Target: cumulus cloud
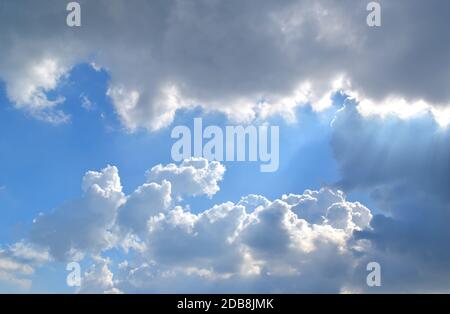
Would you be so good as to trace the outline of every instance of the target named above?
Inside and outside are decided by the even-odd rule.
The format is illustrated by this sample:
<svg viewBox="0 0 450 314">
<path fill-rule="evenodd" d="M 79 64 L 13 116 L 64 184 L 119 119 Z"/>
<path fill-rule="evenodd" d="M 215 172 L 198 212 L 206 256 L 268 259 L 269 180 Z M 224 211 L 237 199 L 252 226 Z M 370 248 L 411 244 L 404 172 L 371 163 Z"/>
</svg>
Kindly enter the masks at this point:
<svg viewBox="0 0 450 314">
<path fill-rule="evenodd" d="M 441 127 L 450 121 L 450 68 L 446 66 L 450 47 L 447 37 L 449 2 L 406 0 L 382 2 L 382 28 L 368 28 L 365 22 L 366 13 L 365 2 L 320 0 L 183 1 L 179 0 L 149 1 L 82 1 L 82 28 L 68 28 L 64 23 L 66 3 L 55 0 L 40 2 L 23 0 L 0 3 L 0 79 L 4 81 L 7 96 L 14 106 L 39 119 L 60 124 L 70 118 L 64 109 L 64 96 L 56 92 L 76 64 L 89 63 L 94 69 L 107 71 L 111 78 L 106 92 L 123 124 L 131 130 L 142 127 L 154 131 L 170 125 L 178 109 L 200 107 L 205 112 L 221 112 L 232 120 L 245 122 L 278 114 L 292 121 L 298 105 L 309 104 L 317 111 L 330 106 L 333 92 L 342 91 L 355 100 L 355 104 L 348 102 L 333 122 L 332 146 L 341 176 L 335 187 L 286 195 L 272 201 L 261 195 L 249 195 L 236 202 L 218 204 L 203 212 L 194 212 L 179 204 L 182 197 L 217 194 L 226 169 L 219 163 L 196 158 L 178 164 L 158 165 L 147 171 L 147 181 L 128 196 L 123 193 L 117 167 L 109 166 L 102 170 L 87 172 L 82 181 L 82 196 L 38 216 L 33 223 L 28 239 L 0 250 L 0 278 L 27 287 L 35 267 L 51 260 L 79 259 L 89 255 L 95 262 L 85 274 L 81 292 L 176 291 L 292 292 L 307 291 L 364 291 L 367 261 L 379 261 L 383 268 L 383 288 L 387 291 L 448 291 L 450 253 L 445 249 L 448 245 L 450 152 L 449 129 Z M 360 203 L 348 201 L 342 191 L 367 193 L 375 200 L 378 211 L 372 211 Z M 112 274 L 111 261 L 102 257 L 102 252 L 123 248 L 128 260 L 119 265 L 118 274 Z"/>
<path fill-rule="evenodd" d="M 295 119 L 295 107 L 310 102 L 317 111 L 331 104 L 330 97 L 337 90 L 345 90 L 358 99 L 367 112 L 377 112 L 372 108 L 388 103 L 390 107 L 413 107 L 417 105 L 436 108 L 450 104 L 449 83 L 450 70 L 445 66 L 450 46 L 445 39 L 449 4 L 442 1 L 391 1 L 382 3 L 382 27 L 370 28 L 366 24 L 366 2 L 320 0 L 256 1 L 136 1 L 131 5 L 122 1 L 80 1 L 82 9 L 82 28 L 70 28 L 65 25 L 65 2 L 47 0 L 45 4 L 24 0 L 4 4 L 0 17 L 1 25 L 0 76 L 5 82 L 8 96 L 15 106 L 54 121 L 64 120 L 62 97 L 51 98 L 47 92 L 53 90 L 74 65 L 84 62 L 106 70 L 111 76 L 108 93 L 122 122 L 130 129 L 142 127 L 157 130 L 171 123 L 177 110 L 199 106 L 207 112 L 216 111 L 223 112 L 231 119 L 243 121 L 279 114 L 289 119 Z"/>
<path fill-rule="evenodd" d="M 429 112 L 407 121 L 394 115 L 364 117 L 355 105 L 348 101 L 333 121 L 332 146 L 342 179 L 332 188 L 305 190 L 303 194 L 286 194 L 272 201 L 262 195 L 248 195 L 235 202 L 220 203 L 200 213 L 182 205 L 179 196 L 212 195 L 218 191 L 225 169 L 220 163 L 193 158 L 180 164 L 158 165 L 147 171 L 147 181 L 128 196 L 123 193 L 117 167 L 109 166 L 101 171 L 88 171 L 82 181 L 83 196 L 35 219 L 29 240 L 17 243 L 0 255 L 2 275 L 20 279 L 34 270 L 25 259 L 41 260 L 89 256 L 95 261 L 84 275 L 85 280 L 80 292 L 325 292 L 371 291 L 365 284 L 367 262 L 376 261 L 382 265 L 383 285 L 376 291 L 447 291 L 450 259 L 446 247 L 450 237 L 446 223 L 449 218 L 448 177 L 449 129 L 440 127 Z M 375 213 L 359 202 L 348 201 L 343 191 L 368 193 L 375 201 Z M 118 265 L 113 275 L 110 260 L 101 257 L 104 252 L 121 248 L 126 260 Z M 48 248 L 49 252 L 42 255 L 30 250 L 31 246 Z"/>
<path fill-rule="evenodd" d="M 122 292 L 116 288 L 114 288 L 113 274 L 110 270 L 108 266 L 111 261 L 108 259 L 96 257 L 93 264 L 91 266 L 85 273 L 83 277 L 82 284 L 78 292 L 81 293 L 90 293 L 88 294 L 96 293 L 117 294 Z"/>
<path fill-rule="evenodd" d="M 164 180 L 161 185 L 153 182 L 144 184 L 136 189 L 127 199 L 126 203 L 119 209 L 118 218 L 118 223 L 120 227 L 126 230 L 130 230 L 137 235 L 141 235 L 147 231 L 147 221 L 153 216 L 165 211 L 170 206 L 172 201 L 171 196 L 171 182 Z"/>
<path fill-rule="evenodd" d="M 346 207 L 350 212 L 350 218 L 343 225 L 341 215 L 328 215 L 319 223 L 311 223 L 295 213 L 294 208 L 298 210 L 309 205 L 302 206 L 301 200 L 313 191 L 308 191 L 303 195 L 290 195 L 291 204 L 284 201 L 288 195 L 272 202 L 262 196 L 253 195 L 245 197 L 239 202 L 235 204 L 231 202 L 215 205 L 211 209 L 195 214 L 180 207 L 176 207 L 151 218 L 148 223 L 147 250 L 140 252 L 139 258 L 122 263 L 118 274 L 117 285 L 121 290 L 135 292 L 143 291 L 156 292 L 164 291 L 199 292 L 249 291 L 256 292 L 293 292 L 297 291 L 338 292 L 354 277 L 353 266 L 358 263 L 358 257 L 352 252 L 358 246 L 352 239 L 352 231 L 368 229 L 371 216 L 370 211 L 360 204 L 346 201 L 342 193 L 325 189 L 315 192 L 316 200 L 321 202 L 326 214 L 329 208 L 333 213 L 335 207 Z M 330 193 L 336 193 L 341 197 L 335 202 L 326 196 Z M 361 222 L 357 214 L 363 212 L 367 215 L 368 221 Z M 355 276 L 360 276 L 361 284 L 365 283 L 364 271 Z"/>
<path fill-rule="evenodd" d="M 201 158 L 194 158 L 184 161 L 179 165 L 170 164 L 166 166 L 160 165 L 154 167 L 146 173 L 151 181 L 140 186 L 128 197 L 123 193 L 117 167 L 108 166 L 99 172 L 95 171 L 88 171 L 83 178 L 82 183 L 83 194 L 81 198 L 66 203 L 51 212 L 39 215 L 34 221 L 30 233 L 30 237 L 33 242 L 43 247 L 49 248 L 51 255 L 59 260 L 80 259 L 87 255 L 97 255 L 103 251 L 114 246 L 120 242 L 121 246 L 128 249 L 141 247 L 146 243 L 140 243 L 140 238 L 147 236 L 148 222 L 152 217 L 163 213 L 173 205 L 173 198 L 177 198 L 181 195 L 191 196 L 204 194 L 211 196 L 219 190 L 218 183 L 222 178 L 225 169 L 219 162 L 211 162 Z"/>
<path fill-rule="evenodd" d="M 315 223 L 321 223 L 325 221 L 334 227 L 340 229 L 357 229 L 355 228 L 363 229 L 367 228 L 372 217 L 370 210 L 358 202 L 350 203 L 346 202 L 343 192 L 339 190 L 335 191 L 328 189 L 323 189 L 319 191 L 306 190 L 303 195 L 283 195 L 282 200 L 289 204 L 294 205 L 293 212 L 310 222 Z M 327 205 L 334 204 L 331 206 Z"/>
<path fill-rule="evenodd" d="M 108 166 L 100 172 L 90 171 L 85 174 L 82 184 L 83 195 L 80 199 L 68 202 L 48 213 L 42 214 L 35 219 L 31 228 L 30 237 L 33 242 L 49 249 L 51 254 L 58 260 L 79 259 L 86 253 L 95 254 L 112 245 L 115 240 L 111 229 L 114 225 L 118 207 L 124 202 L 124 196 L 117 168 L 112 166 Z"/>
<path fill-rule="evenodd" d="M 272 201 L 262 195 L 248 195 L 235 202 L 220 203 L 200 212 L 182 206 L 179 196 L 214 195 L 209 188 L 217 188 L 225 170 L 220 163 L 194 158 L 177 165 L 159 165 L 147 171 L 147 181 L 128 196 L 123 193 L 117 167 L 109 166 L 100 171 L 88 171 L 82 181 L 82 196 L 36 218 L 28 239 L 10 246 L 0 254 L 0 269 L 2 278 L 16 278 L 18 284 L 29 285 L 28 278 L 36 266 L 47 260 L 90 257 L 94 262 L 84 275 L 85 280 L 80 292 L 326 292 L 370 291 L 365 283 L 367 262 L 376 261 L 382 265 L 383 285 L 376 291 L 447 291 L 450 259 L 446 247 L 450 237 L 446 223 L 449 219 L 448 176 L 448 128 L 441 128 L 429 113 L 407 121 L 396 116 L 380 117 L 364 117 L 354 104 L 347 103 L 333 121 L 332 146 L 342 179 L 332 188 L 305 190 L 303 194 L 286 194 Z M 343 191 L 368 193 L 375 201 L 376 211 L 371 210 L 359 202 L 348 201 Z M 126 260 L 113 268 L 110 263 L 116 263 L 101 256 L 109 250 L 122 250 Z"/>
<path fill-rule="evenodd" d="M 317 191 L 307 190 L 301 195 L 289 194 L 272 201 L 261 195 L 246 195 L 236 202 L 218 203 L 205 211 L 197 212 L 181 206 L 172 187 L 184 180 L 198 184 L 196 177 L 205 177 L 204 171 L 214 173 L 219 167 L 223 175 L 223 165 L 197 158 L 185 161 L 178 165 L 159 165 L 157 169 L 169 169 L 171 176 L 150 170 L 161 182 L 146 182 L 129 195 L 124 195 L 117 168 L 109 166 L 100 171 L 87 171 L 82 182 L 82 197 L 36 218 L 28 239 L 10 246 L 2 267 L 8 266 L 9 274 L 14 271 L 32 273 L 31 264 L 21 264 L 16 262 L 30 260 L 43 264 L 53 259 L 60 260 L 88 258 L 93 265 L 85 271 L 79 293 L 100 292 L 112 293 L 127 292 L 226 292 L 237 291 L 246 292 L 298 292 L 302 291 L 339 292 L 348 285 L 353 285 L 351 278 L 359 278 L 359 284 L 365 284 L 365 270 L 357 274 L 353 270 L 360 258 L 356 253 L 362 245 L 352 236 L 355 231 L 370 231 L 371 211 L 358 202 L 349 202 L 341 191 L 324 188 Z M 110 250 L 120 250 L 127 259 L 114 267 L 117 271 L 114 275 L 110 264 L 118 262 L 101 256 Z M 199 194 L 206 185 L 202 183 L 183 193 L 188 196 Z M 40 253 L 36 248 L 43 248 Z"/>
<path fill-rule="evenodd" d="M 225 172 L 225 167 L 220 163 L 216 161 L 209 161 L 203 158 L 192 158 L 188 160 L 185 160 L 178 166 L 174 164 L 170 164 L 165 166 L 159 165 L 152 167 L 147 173 L 148 180 L 153 181 L 169 180 L 172 184 L 172 190 L 175 195 L 190 195 L 194 196 L 199 195 L 206 195 L 210 197 L 212 196 L 220 190 L 218 183 L 222 180 Z"/>
<path fill-rule="evenodd" d="M 365 117 L 359 112 L 355 104 L 348 103 L 338 113 L 333 123 L 332 147 L 341 172 L 341 179 L 334 188 L 324 188 L 316 191 L 307 190 L 302 194 L 286 194 L 272 201 L 261 195 L 247 195 L 237 202 L 218 204 L 203 212 L 193 212 L 177 204 L 176 198 L 167 206 L 162 206 L 157 210 L 149 209 L 145 227 L 140 228 L 139 239 L 143 244 L 135 250 L 136 254 L 121 264 L 115 278 L 115 288 L 125 292 L 207 292 L 296 292 L 307 291 L 326 292 L 371 291 L 365 284 L 366 264 L 372 261 L 380 262 L 382 268 L 383 284 L 377 291 L 401 292 L 410 291 L 448 291 L 448 265 L 450 260 L 446 247 L 450 238 L 446 223 L 449 219 L 448 176 L 448 128 L 440 127 L 429 112 L 407 121 L 394 115 Z M 337 189 L 367 193 L 375 200 L 376 214 L 360 203 L 348 201 L 344 193 Z"/>
</svg>

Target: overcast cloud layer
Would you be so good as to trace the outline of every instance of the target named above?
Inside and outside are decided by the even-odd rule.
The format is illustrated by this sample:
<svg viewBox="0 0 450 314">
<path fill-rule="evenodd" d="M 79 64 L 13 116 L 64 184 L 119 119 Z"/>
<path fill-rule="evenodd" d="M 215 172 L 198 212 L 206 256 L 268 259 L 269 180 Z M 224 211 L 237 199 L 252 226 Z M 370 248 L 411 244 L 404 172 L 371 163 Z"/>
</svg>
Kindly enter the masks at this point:
<svg viewBox="0 0 450 314">
<path fill-rule="evenodd" d="M 200 106 L 206 111 L 224 111 L 231 119 L 248 121 L 278 113 L 291 120 L 296 106 L 309 102 L 317 109 L 330 105 L 330 92 L 343 89 L 359 99 L 368 112 L 398 111 L 395 107 L 427 109 L 430 105 L 441 108 L 450 105 L 450 69 L 447 61 L 450 45 L 447 38 L 449 4 L 444 1 L 383 1 L 382 6 L 382 28 L 369 28 L 366 23 L 367 10 L 365 1 L 233 1 L 136 1 L 131 4 L 124 1 L 80 1 L 82 9 L 82 26 L 78 28 L 65 27 L 65 2 L 48 0 L 44 3 L 33 1 L 2 1 L 1 18 L 0 76 L 6 83 L 8 96 L 14 104 L 39 118 L 56 123 L 68 120 L 62 97 L 47 97 L 46 92 L 55 88 L 75 64 L 86 62 L 104 68 L 111 76 L 108 93 L 123 124 L 130 129 L 141 127 L 156 130 L 171 123 L 177 109 Z"/>
</svg>

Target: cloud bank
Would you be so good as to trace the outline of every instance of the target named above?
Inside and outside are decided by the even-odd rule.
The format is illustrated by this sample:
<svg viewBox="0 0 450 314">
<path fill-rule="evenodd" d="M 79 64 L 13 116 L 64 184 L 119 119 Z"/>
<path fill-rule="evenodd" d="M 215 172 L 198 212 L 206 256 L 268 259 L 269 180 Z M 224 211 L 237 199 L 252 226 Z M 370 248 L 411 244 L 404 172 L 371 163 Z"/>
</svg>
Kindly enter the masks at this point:
<svg viewBox="0 0 450 314">
<path fill-rule="evenodd" d="M 365 240 L 354 240 L 353 232 L 371 230 L 370 224 L 372 217 L 371 211 L 359 202 L 348 202 L 342 192 L 325 188 L 318 191 L 307 190 L 301 195 L 288 194 L 272 201 L 260 195 L 248 195 L 236 203 L 230 202 L 215 205 L 207 210 L 194 212 L 180 205 L 172 187 L 187 181 L 192 182 L 194 188 L 184 193 L 191 196 L 198 194 L 195 178 L 216 176 L 219 168 L 223 174 L 224 168 L 218 163 L 199 158 L 185 161 L 179 165 L 158 166 L 151 169 L 170 169 L 172 176 L 165 176 L 161 183 L 146 182 L 128 196 L 123 194 L 117 167 L 109 166 L 99 172 L 90 170 L 83 178 L 82 187 L 83 193 L 80 199 L 65 204 L 36 218 L 31 229 L 29 239 L 14 246 L 14 251 L 38 259 L 25 249 L 18 250 L 26 243 L 40 248 L 47 253 L 46 260 L 71 261 L 86 258 L 93 260 L 92 266 L 85 271 L 80 292 L 192 292 L 223 291 L 292 292 L 296 291 L 341 292 L 352 285 L 351 279 L 360 278 L 361 284 L 365 282 L 365 272 L 354 274 L 354 266 L 360 261 L 357 252 L 363 250 Z M 109 265 L 114 262 L 103 256 L 112 250 L 119 250 L 124 255 L 124 260 L 114 266 L 118 271 L 113 273 Z M 210 195 L 210 190 L 203 190 L 201 194 Z M 23 271 L 18 265 L 14 270 Z"/>
<path fill-rule="evenodd" d="M 446 1 L 387 1 L 382 3 L 382 27 L 370 28 L 366 23 L 366 2 L 320 0 L 256 1 L 136 1 L 131 4 L 124 1 L 80 1 L 82 12 L 82 25 L 79 29 L 65 26 L 65 2 L 46 0 L 45 4 L 22 0 L 2 4 L 0 35 L 0 78 L 5 81 L 7 94 L 14 105 L 39 118 L 56 123 L 67 121 L 62 96 L 49 96 L 48 92 L 54 90 L 77 63 L 91 63 L 106 70 L 111 76 L 107 92 L 121 121 L 130 130 L 143 127 L 153 131 L 169 125 L 178 109 L 200 107 L 206 112 L 222 112 L 231 119 L 246 122 L 278 114 L 289 120 L 295 119 L 295 107 L 309 103 L 317 110 L 331 105 L 330 95 L 343 89 L 358 100 L 363 111 L 369 113 L 396 112 L 400 115 L 421 110 L 431 110 L 443 122 L 449 122 L 450 90 L 448 86 L 450 75 L 447 59 L 450 47 L 446 39 L 449 5 Z"/>
</svg>

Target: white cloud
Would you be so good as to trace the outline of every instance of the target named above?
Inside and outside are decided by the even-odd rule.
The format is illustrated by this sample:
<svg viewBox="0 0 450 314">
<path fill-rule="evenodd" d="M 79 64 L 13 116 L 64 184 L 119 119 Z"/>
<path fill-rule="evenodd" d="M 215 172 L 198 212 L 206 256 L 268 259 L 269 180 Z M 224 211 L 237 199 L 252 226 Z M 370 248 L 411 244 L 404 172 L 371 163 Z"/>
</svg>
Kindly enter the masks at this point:
<svg viewBox="0 0 450 314">
<path fill-rule="evenodd" d="M 8 82 L 6 92 L 10 100 L 15 103 L 16 107 L 24 109 L 35 117 L 56 124 L 66 122 L 70 117 L 61 111 L 53 108 L 64 102 L 64 98 L 60 96 L 54 99 L 49 99 L 46 93 L 56 88 L 61 79 L 68 71 L 55 60 L 48 58 L 40 60 L 23 60 L 29 63 L 28 66 L 20 65 L 22 67 L 11 69 L 11 73 L 3 72 L 2 74 L 8 76 L 5 78 Z"/>
<path fill-rule="evenodd" d="M 48 251 L 41 247 L 37 247 L 30 243 L 24 241 L 20 241 L 10 246 L 8 249 L 11 255 L 15 258 L 19 260 L 30 262 L 34 264 L 43 264 L 51 261 L 51 257 Z"/>
<path fill-rule="evenodd" d="M 335 191 L 328 189 L 322 189 L 319 191 L 306 190 L 303 195 L 295 195 L 291 194 L 282 196 L 282 200 L 293 206 L 292 210 L 301 218 L 313 223 L 319 223 L 326 222 L 338 229 L 353 229 L 357 228 L 362 229 L 369 227 L 369 223 L 372 217 L 370 210 L 358 202 L 350 203 L 345 200 L 345 195 L 340 191 Z"/>
<path fill-rule="evenodd" d="M 147 181 L 129 195 L 124 195 L 117 167 L 109 166 L 101 171 L 87 171 L 82 182 L 83 197 L 38 217 L 33 225 L 29 239 L 15 244 L 0 253 L 0 277 L 26 286 L 35 267 L 53 258 L 63 260 L 75 255 L 94 257 L 94 264 L 85 275 L 86 281 L 81 291 L 90 292 L 325 292 L 370 291 L 365 285 L 367 261 L 379 261 L 383 269 L 383 291 L 443 291 L 448 288 L 448 252 L 442 249 L 448 241 L 448 229 L 445 224 L 448 219 L 448 144 L 448 131 L 439 128 L 430 115 L 421 116 L 407 122 L 399 118 L 363 117 L 354 105 L 349 104 L 337 114 L 333 127 L 332 146 L 343 177 L 338 185 L 348 190 L 371 190 L 379 208 L 390 213 L 375 215 L 361 203 L 348 201 L 344 193 L 336 189 L 305 190 L 303 194 L 286 194 L 275 200 L 270 200 L 262 195 L 249 195 L 236 202 L 218 204 L 203 212 L 190 211 L 191 206 L 181 207 L 179 196 L 212 195 L 218 191 L 225 169 L 220 163 L 197 159 L 185 160 L 182 164 L 158 165 L 147 172 Z M 116 262 L 103 259 L 100 254 L 113 249 L 122 249 L 127 258 L 114 275 L 109 265 Z M 386 142 L 379 139 L 394 134 L 402 137 L 401 141 Z M 397 273 L 398 268 L 407 273 Z"/>
<path fill-rule="evenodd" d="M 352 231 L 367 228 L 371 218 L 370 211 L 360 204 L 346 201 L 342 193 L 325 189 L 318 191 L 306 191 L 304 195 L 289 195 L 290 204 L 283 200 L 276 200 L 272 202 L 261 196 L 253 195 L 243 198 L 237 205 L 230 202 L 217 205 L 206 211 L 196 214 L 177 207 L 154 216 L 148 222 L 147 250 L 140 252 L 137 259 L 125 262 L 119 271 L 117 285 L 121 290 L 131 292 L 145 291 L 150 292 L 199 292 L 250 291 L 254 292 L 299 291 L 330 291 L 338 292 L 346 285 L 352 285 L 354 265 L 358 263 L 358 257 L 351 251 L 359 246 L 352 239 Z M 301 201 L 313 193 L 323 208 L 323 213 L 333 212 L 336 207 L 344 208 L 349 211 L 349 216 L 344 226 L 340 215 L 329 214 L 327 218 L 318 223 L 311 223 L 297 215 L 294 211 L 306 208 L 310 205 Z M 365 273 L 361 272 L 361 285 L 365 283 Z M 340 195 L 337 199 L 329 198 L 330 194 Z M 361 215 L 368 220 L 361 219 Z"/>
<path fill-rule="evenodd" d="M 163 180 L 161 185 L 153 182 L 144 184 L 136 189 L 127 199 L 126 204 L 119 208 L 118 219 L 118 223 L 120 227 L 126 231 L 129 230 L 133 231 L 136 235 L 141 236 L 144 234 L 147 229 L 147 221 L 153 216 L 165 211 L 170 206 L 172 201 L 171 196 L 171 183 L 167 181 Z"/>
<path fill-rule="evenodd" d="M 342 90 L 358 101 L 357 110 L 344 107 L 334 124 L 333 147 L 342 175 L 341 187 L 369 191 L 392 216 L 376 215 L 360 203 L 347 201 L 343 193 L 334 189 L 308 190 L 300 195 L 289 194 L 272 201 L 260 195 L 250 195 L 235 203 L 227 202 L 200 213 L 191 212 L 178 204 L 181 196 L 204 195 L 211 197 L 218 191 L 225 169 L 218 163 L 192 159 L 179 165 L 157 165 L 148 172 L 148 181 L 127 197 L 123 193 L 117 168 L 109 166 L 100 172 L 88 172 L 83 179 L 81 198 L 36 217 L 28 239 L 0 252 L 0 278 L 26 286 L 31 283 L 22 277 L 33 273 L 35 265 L 52 258 L 60 260 L 94 255 L 95 264 L 85 275 L 85 291 L 193 291 L 339 291 L 358 290 L 365 282 L 364 262 L 371 257 L 389 263 L 391 269 L 408 271 L 403 277 L 387 270 L 386 277 L 399 290 L 428 286 L 448 287 L 448 252 L 442 249 L 448 243 L 448 134 L 430 121 L 431 116 L 443 125 L 448 124 L 450 99 L 448 58 L 450 46 L 446 38 L 448 3 L 441 1 L 383 1 L 383 26 L 375 31 L 365 24 L 365 2 L 355 5 L 354 1 L 248 1 L 166 1 L 162 3 L 141 1 L 126 6 L 124 1 L 82 1 L 84 26 L 76 32 L 63 24 L 64 4 L 50 0 L 46 7 L 35 1 L 17 1 L 3 4 L 5 10 L 0 10 L 0 78 L 5 82 L 7 96 L 17 107 L 40 119 L 59 124 L 70 119 L 63 109 L 64 98 L 60 95 L 51 96 L 75 65 L 84 62 L 107 71 L 111 77 L 107 93 L 124 125 L 132 130 L 141 127 L 154 131 L 169 125 L 178 109 L 200 107 L 206 112 L 221 112 L 237 122 L 279 114 L 293 122 L 297 106 L 310 103 L 315 110 L 326 108 L 334 91 Z M 132 254 L 116 278 L 100 254 L 112 248 L 123 248 Z M 405 125 L 397 117 L 410 119 L 411 124 Z M 430 23 L 412 23 L 420 19 Z"/>
<path fill-rule="evenodd" d="M 36 266 L 54 258 L 58 260 L 92 258 L 94 264 L 85 272 L 79 292 L 163 292 L 189 291 L 204 292 L 219 291 L 276 292 L 320 291 L 339 292 L 344 286 L 352 285 L 353 269 L 360 258 L 353 252 L 364 246 L 352 238 L 353 230 L 370 230 L 369 224 L 372 217 L 370 211 L 361 204 L 347 201 L 342 192 L 324 188 L 318 191 L 307 190 L 301 195 L 289 194 L 272 201 L 260 195 L 247 195 L 237 203 L 229 202 L 215 205 L 205 211 L 196 213 L 180 206 L 172 187 L 183 182 L 191 182 L 195 188 L 182 190 L 185 195 L 208 194 L 206 187 L 218 183 L 218 172 L 221 178 L 225 170 L 221 164 L 193 158 L 178 165 L 158 166 L 151 169 L 148 178 L 156 178 L 163 181 L 144 183 L 128 196 L 123 194 L 117 168 L 109 166 L 101 171 L 88 171 L 83 178 L 81 198 L 61 206 L 51 212 L 39 215 L 32 227 L 29 242 L 22 241 L 11 246 L 2 266 L 6 273 L 32 274 L 32 262 L 21 264 L 16 262 L 33 260 Z M 122 249 L 128 260 L 118 266 L 118 274 L 113 274 L 109 265 L 116 262 L 100 256 L 111 249 Z M 41 247 L 49 249 L 39 251 Z"/>
<path fill-rule="evenodd" d="M 96 254 L 114 244 L 114 237 L 111 229 L 114 225 L 117 209 L 124 201 L 119 175 L 116 167 L 108 166 L 100 172 L 90 171 L 84 176 L 82 184 L 83 195 L 80 199 L 66 203 L 49 213 L 42 214 L 36 218 L 32 226 L 30 237 L 33 242 L 50 249 L 52 256 L 59 260 L 76 259 L 86 253 Z"/>
<path fill-rule="evenodd" d="M 192 158 L 188 160 L 185 160 L 178 166 L 174 164 L 169 164 L 165 166 L 159 165 L 152 167 L 147 173 L 148 180 L 159 182 L 162 180 L 167 180 L 171 182 L 173 194 L 178 196 L 187 195 L 202 195 L 204 194 L 211 197 L 220 190 L 218 184 L 222 179 L 225 172 L 225 167 L 217 161 L 209 161 L 203 158 Z"/>
<path fill-rule="evenodd" d="M 22 241 L 14 244 L 5 249 L 0 249 L 0 282 L 24 289 L 29 289 L 32 283 L 29 277 L 35 272 L 35 268 L 43 265 L 51 260 L 51 258 L 48 251 L 42 248 L 38 248 L 32 244 Z"/>
<path fill-rule="evenodd" d="M 108 259 L 97 257 L 94 259 L 94 263 L 84 275 L 82 279 L 82 284 L 78 292 L 81 293 L 104 293 L 111 294 L 122 293 L 118 289 L 114 287 L 113 273 L 109 270 L 108 265 L 111 261 Z"/>
</svg>

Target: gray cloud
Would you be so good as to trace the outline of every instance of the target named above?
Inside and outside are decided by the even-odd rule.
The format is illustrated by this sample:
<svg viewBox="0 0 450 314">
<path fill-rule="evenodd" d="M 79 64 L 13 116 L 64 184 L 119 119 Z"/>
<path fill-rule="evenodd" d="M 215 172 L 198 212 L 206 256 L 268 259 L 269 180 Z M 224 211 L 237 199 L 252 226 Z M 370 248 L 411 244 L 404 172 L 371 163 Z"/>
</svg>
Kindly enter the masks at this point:
<svg viewBox="0 0 450 314">
<path fill-rule="evenodd" d="M 357 238 L 370 240 L 375 249 L 368 255 L 379 260 L 386 270 L 384 288 L 388 291 L 448 291 L 450 256 L 446 248 L 450 239 L 450 233 L 447 225 L 450 218 L 449 178 L 450 174 L 450 136 L 449 129 L 440 127 L 429 114 L 420 115 L 413 119 L 403 120 L 393 116 L 383 118 L 375 117 L 367 118 L 360 115 L 352 104 L 348 104 L 338 115 L 334 123 L 334 131 L 332 142 L 334 153 L 340 168 L 342 179 L 337 185 L 347 191 L 363 191 L 370 194 L 375 201 L 379 210 L 372 220 L 371 225 L 373 229 L 356 233 Z"/>
<path fill-rule="evenodd" d="M 276 113 L 291 117 L 295 106 L 310 101 L 317 107 L 327 105 L 330 91 L 343 88 L 356 92 L 359 98 L 381 102 L 389 97 L 397 97 L 411 103 L 421 100 L 434 105 L 448 105 L 450 96 L 448 85 L 450 73 L 447 60 L 450 44 L 445 40 L 448 21 L 449 4 L 443 1 L 382 1 L 382 27 L 375 29 L 367 27 L 365 2 L 343 1 L 215 1 L 135 1 L 131 4 L 124 1 L 80 1 L 82 8 L 82 27 L 76 30 L 65 26 L 65 3 L 49 0 L 39 2 L 22 0 L 2 3 L 0 38 L 3 44 L 0 50 L 0 77 L 5 80 L 8 95 L 15 105 L 28 111 L 39 117 L 55 122 L 64 121 L 62 98 L 48 99 L 45 92 L 54 88 L 72 66 L 81 62 L 94 62 L 110 73 L 111 80 L 108 92 L 123 123 L 130 128 L 143 127 L 153 130 L 166 126 L 171 122 L 177 109 L 200 106 L 207 111 L 222 111 L 231 118 L 245 120 Z M 344 85 L 333 85 L 334 79 L 344 77 Z"/>
</svg>

